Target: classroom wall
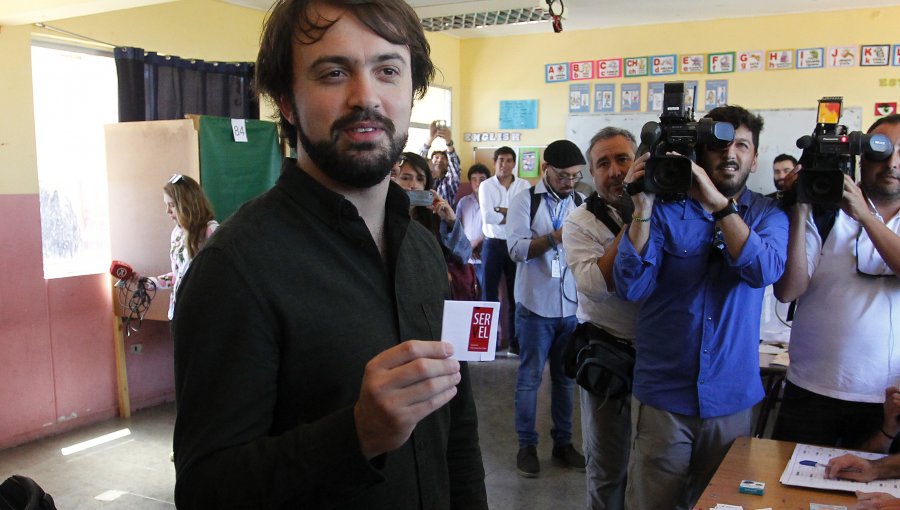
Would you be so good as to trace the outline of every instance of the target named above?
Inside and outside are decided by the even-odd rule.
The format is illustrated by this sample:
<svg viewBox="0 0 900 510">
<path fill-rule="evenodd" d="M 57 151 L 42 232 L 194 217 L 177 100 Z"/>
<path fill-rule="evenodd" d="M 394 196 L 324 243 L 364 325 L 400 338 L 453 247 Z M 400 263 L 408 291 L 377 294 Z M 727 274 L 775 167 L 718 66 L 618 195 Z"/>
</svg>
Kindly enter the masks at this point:
<svg viewBox="0 0 900 510">
<path fill-rule="evenodd" d="M 0 219 L 0 350 L 0 399 L 5 409 L 0 415 L 0 449 L 117 415 L 117 409 L 110 283 L 107 274 L 45 280 L 43 274 L 30 58 L 31 36 L 54 35 L 29 25 L 0 27 L 0 112 Z M 55 27 L 117 45 L 134 46 L 164 54 L 220 61 L 255 61 L 260 31 L 265 13 L 212 0 L 183 0 L 172 3 L 47 22 Z M 126 339 L 126 346 L 142 343 L 142 354 L 127 353 L 128 380 L 133 410 L 174 399 L 172 343 L 167 322 L 148 322 Z M 435 82 L 459 91 L 459 41 L 441 34 L 429 35 L 433 57 L 441 71 Z M 260 117 L 268 119 L 274 110 L 264 103 Z M 454 120 L 461 106 L 458 99 L 453 104 Z M 170 221 L 159 208 L 160 221 Z M 165 256 L 166 247 L 160 246 L 161 256 Z"/>
<path fill-rule="evenodd" d="M 551 63 L 653 55 L 816 47 L 833 45 L 898 44 L 897 22 L 900 18 L 900 6 L 819 13 L 746 18 L 583 31 L 566 31 L 556 35 L 547 27 L 546 33 L 526 36 L 461 40 L 461 88 L 467 92 L 460 115 L 464 132 L 499 132 L 499 101 L 504 100 L 539 99 L 539 120 L 537 130 L 522 130 L 521 146 L 544 145 L 565 135 L 570 82 L 545 83 L 544 66 Z M 814 108 L 822 96 L 843 95 L 845 106 L 862 106 L 864 127 L 874 121 L 874 102 L 897 101 L 900 96 L 900 86 L 884 87 L 879 85 L 879 78 L 900 78 L 900 67 L 856 68 L 742 72 L 718 75 L 698 74 L 582 81 L 576 83 L 616 83 L 616 112 L 620 98 L 619 83 L 642 83 L 642 110 L 646 110 L 646 82 L 699 80 L 698 93 L 703 94 L 706 79 L 727 79 L 729 83 L 729 102 L 753 109 Z M 481 144 L 463 143 L 459 149 L 464 158 L 463 165 L 471 162 L 472 146 L 501 145 L 495 141 Z"/>
</svg>

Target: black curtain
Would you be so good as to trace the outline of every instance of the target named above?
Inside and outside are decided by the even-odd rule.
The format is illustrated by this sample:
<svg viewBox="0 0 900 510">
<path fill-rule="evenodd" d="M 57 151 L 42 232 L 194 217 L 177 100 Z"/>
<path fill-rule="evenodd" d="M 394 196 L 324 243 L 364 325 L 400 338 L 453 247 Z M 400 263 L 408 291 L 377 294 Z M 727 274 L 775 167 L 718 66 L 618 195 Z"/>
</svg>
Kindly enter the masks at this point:
<svg viewBox="0 0 900 510">
<path fill-rule="evenodd" d="M 252 90 L 254 64 L 247 62 L 230 63 L 185 59 L 173 56 L 161 56 L 153 52 L 145 52 L 142 48 L 116 47 L 115 52 L 118 80 L 119 122 L 135 121 L 183 119 L 185 114 L 209 115 L 233 118 L 259 119 L 259 106 L 258 97 Z"/>
</svg>

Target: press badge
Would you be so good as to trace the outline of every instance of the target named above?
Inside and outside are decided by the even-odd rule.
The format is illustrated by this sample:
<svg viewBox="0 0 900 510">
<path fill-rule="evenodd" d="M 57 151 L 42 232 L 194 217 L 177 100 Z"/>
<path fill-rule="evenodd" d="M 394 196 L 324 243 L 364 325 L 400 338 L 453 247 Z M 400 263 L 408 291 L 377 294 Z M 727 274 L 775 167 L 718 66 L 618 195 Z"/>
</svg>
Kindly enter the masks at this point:
<svg viewBox="0 0 900 510">
<path fill-rule="evenodd" d="M 551 264 L 551 277 L 556 278 L 560 278 L 561 276 L 560 262 L 557 253 L 557 256 L 552 259 Z"/>
</svg>

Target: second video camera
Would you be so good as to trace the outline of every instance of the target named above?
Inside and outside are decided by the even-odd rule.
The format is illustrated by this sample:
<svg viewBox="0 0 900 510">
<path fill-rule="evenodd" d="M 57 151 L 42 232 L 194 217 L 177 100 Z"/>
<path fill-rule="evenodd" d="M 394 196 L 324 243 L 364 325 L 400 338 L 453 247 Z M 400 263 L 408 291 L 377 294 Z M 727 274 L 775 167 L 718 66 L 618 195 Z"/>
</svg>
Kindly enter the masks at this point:
<svg viewBox="0 0 900 510">
<path fill-rule="evenodd" d="M 647 160 L 643 182 L 637 181 L 631 185 L 627 191 L 632 195 L 644 190 L 651 193 L 675 195 L 684 194 L 691 188 L 692 182 L 691 162 L 696 160 L 695 148 L 697 144 L 703 144 L 712 149 L 727 147 L 734 139 L 734 128 L 730 123 L 714 121 L 705 117 L 696 122 L 693 117 L 693 105 L 687 106 L 685 86 L 683 82 L 664 83 L 663 109 L 659 122 L 649 121 L 643 127 L 640 135 L 641 143 L 637 153 L 650 152 L 651 157 Z M 678 155 L 668 154 L 675 151 Z"/>
<path fill-rule="evenodd" d="M 796 143 L 797 147 L 803 150 L 799 163 L 802 165 L 795 188 L 796 200 L 802 203 L 837 205 L 843 197 L 844 173 L 855 180 L 856 156 L 861 155 L 873 161 L 882 161 L 890 157 L 894 149 L 889 138 L 880 134 L 866 134 L 859 131 L 848 132 L 848 127 L 839 124 L 842 107 L 842 97 L 824 97 L 819 101 L 817 123 L 813 134 L 799 138 Z"/>
</svg>

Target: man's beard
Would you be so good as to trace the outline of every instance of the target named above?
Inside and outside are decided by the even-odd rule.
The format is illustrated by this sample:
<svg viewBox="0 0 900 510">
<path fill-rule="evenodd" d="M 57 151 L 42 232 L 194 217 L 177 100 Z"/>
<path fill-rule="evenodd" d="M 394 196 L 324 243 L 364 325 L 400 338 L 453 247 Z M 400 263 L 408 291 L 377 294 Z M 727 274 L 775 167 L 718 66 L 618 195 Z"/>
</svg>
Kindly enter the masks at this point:
<svg viewBox="0 0 900 510">
<path fill-rule="evenodd" d="M 735 180 L 721 180 L 711 179 L 719 192 L 726 197 L 732 197 L 734 196 L 743 189 L 750 174 L 749 170 L 741 175 L 743 171 L 741 168 L 740 163 L 732 161 L 725 161 L 718 166 L 723 167 L 730 163 L 736 164 L 738 168 Z"/>
<path fill-rule="evenodd" d="M 394 122 L 374 110 L 356 110 L 352 113 L 336 120 L 330 128 L 330 140 L 313 142 L 304 132 L 299 122 L 300 116 L 295 103 L 294 108 L 294 118 L 298 120 L 296 127 L 300 143 L 307 155 L 325 175 L 338 182 L 356 188 L 369 188 L 383 181 L 390 173 L 392 167 L 399 158 L 407 142 L 408 132 L 396 136 Z M 341 132 L 350 125 L 362 121 L 374 121 L 380 123 L 389 140 L 389 147 L 380 149 L 375 143 L 369 142 L 351 144 L 345 148 L 338 147 Z M 368 154 L 354 154 L 354 152 L 365 152 Z"/>
</svg>

